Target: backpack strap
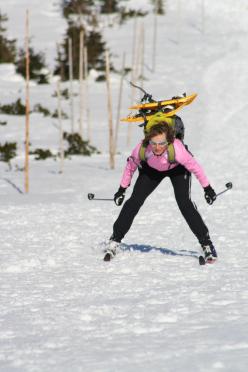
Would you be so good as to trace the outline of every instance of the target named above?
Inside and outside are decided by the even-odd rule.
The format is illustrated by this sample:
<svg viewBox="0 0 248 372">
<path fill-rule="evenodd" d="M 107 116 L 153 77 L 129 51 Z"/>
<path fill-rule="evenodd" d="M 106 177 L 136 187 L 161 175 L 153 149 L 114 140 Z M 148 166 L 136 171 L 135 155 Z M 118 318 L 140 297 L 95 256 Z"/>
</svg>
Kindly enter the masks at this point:
<svg viewBox="0 0 248 372">
<path fill-rule="evenodd" d="M 167 150 L 168 160 L 170 164 L 172 164 L 176 163 L 175 156 L 175 149 L 173 144 L 172 143 L 168 145 Z M 139 152 L 139 157 L 141 161 L 147 161 L 145 154 L 145 153 L 147 146 L 146 146 L 143 144 L 142 143 Z"/>
<path fill-rule="evenodd" d="M 139 157 L 141 161 L 146 161 L 145 153 L 146 149 L 146 147 L 142 142 L 139 152 Z"/>
<path fill-rule="evenodd" d="M 170 164 L 172 164 L 176 163 L 175 154 L 175 149 L 173 143 L 169 144 L 167 148 L 168 160 Z"/>
</svg>

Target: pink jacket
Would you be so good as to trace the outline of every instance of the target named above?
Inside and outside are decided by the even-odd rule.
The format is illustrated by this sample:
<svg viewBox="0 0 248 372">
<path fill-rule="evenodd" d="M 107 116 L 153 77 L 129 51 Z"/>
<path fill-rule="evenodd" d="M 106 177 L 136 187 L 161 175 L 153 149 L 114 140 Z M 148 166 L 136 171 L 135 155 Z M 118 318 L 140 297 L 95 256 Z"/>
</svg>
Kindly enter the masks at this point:
<svg viewBox="0 0 248 372">
<path fill-rule="evenodd" d="M 166 150 L 162 155 L 158 156 L 154 155 L 152 151 L 152 146 L 148 145 L 146 149 L 145 154 L 147 160 L 147 164 L 151 167 L 159 171 L 166 171 L 175 167 L 179 164 L 183 165 L 187 170 L 195 175 L 202 187 L 206 187 L 210 184 L 208 179 L 205 174 L 203 169 L 201 166 L 186 149 L 182 142 L 176 138 L 174 141 L 175 156 L 176 164 L 169 164 L 167 152 Z M 139 154 L 141 143 L 139 143 L 134 149 L 128 161 L 123 174 L 120 185 L 125 188 L 126 188 L 130 185 L 132 177 L 137 168 L 140 163 Z"/>
</svg>

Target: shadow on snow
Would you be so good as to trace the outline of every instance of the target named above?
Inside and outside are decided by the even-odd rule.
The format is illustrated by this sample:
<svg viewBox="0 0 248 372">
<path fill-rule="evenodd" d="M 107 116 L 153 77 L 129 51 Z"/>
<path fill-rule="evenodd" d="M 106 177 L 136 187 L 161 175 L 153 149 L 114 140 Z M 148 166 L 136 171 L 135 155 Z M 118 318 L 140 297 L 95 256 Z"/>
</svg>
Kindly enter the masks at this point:
<svg viewBox="0 0 248 372">
<path fill-rule="evenodd" d="M 121 245 L 120 249 L 125 252 L 126 251 L 137 251 L 142 253 L 157 252 L 165 255 L 178 256 L 189 256 L 198 258 L 199 256 L 199 252 L 195 251 L 184 250 L 180 250 L 178 251 L 167 248 L 159 248 L 152 246 L 148 245 L 130 244 L 132 245 L 125 244 L 121 244 Z"/>
<path fill-rule="evenodd" d="M 11 179 L 5 178 L 3 178 L 3 180 L 4 180 L 14 188 L 18 193 L 23 194 L 25 193 L 18 187 L 18 186 L 14 184 L 15 183 L 10 180 Z"/>
</svg>

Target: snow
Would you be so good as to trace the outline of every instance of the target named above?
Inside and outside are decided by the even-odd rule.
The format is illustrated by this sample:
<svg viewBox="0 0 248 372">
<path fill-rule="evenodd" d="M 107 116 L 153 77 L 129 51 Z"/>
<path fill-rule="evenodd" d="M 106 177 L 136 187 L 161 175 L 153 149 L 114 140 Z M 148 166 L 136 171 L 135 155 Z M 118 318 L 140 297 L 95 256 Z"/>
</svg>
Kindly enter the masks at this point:
<svg viewBox="0 0 248 372">
<path fill-rule="evenodd" d="M 223 191 L 226 182 L 233 181 L 233 189 L 220 196 L 213 206 L 207 206 L 198 180 L 193 180 L 192 195 L 210 230 L 211 236 L 220 257 L 215 265 L 199 266 L 197 259 L 200 247 L 177 209 L 170 183 L 165 180 L 146 202 L 122 244 L 121 251 L 111 263 L 103 263 L 103 250 L 120 209 L 111 202 L 87 200 L 87 192 L 93 192 L 98 197 L 112 197 L 118 187 L 124 165 L 133 146 L 141 136 L 141 129 L 134 126 L 132 144 L 126 147 L 126 124 L 121 124 L 116 169 L 109 170 L 106 98 L 105 83 L 95 83 L 92 73 L 89 84 L 92 131 L 92 143 L 101 150 L 101 154 L 90 157 L 75 157 L 65 161 L 64 173 L 59 173 L 59 160 L 30 161 L 30 193 L 24 194 L 24 139 L 25 117 L 0 115 L 0 121 L 7 121 L 7 126 L 0 126 L 0 142 L 18 141 L 18 157 L 12 161 L 12 171 L 0 161 L 0 234 L 1 238 L 0 281 L 0 370 L 5 372 L 56 371 L 132 372 L 164 371 L 168 372 L 203 371 L 246 372 L 248 363 L 247 315 L 248 303 L 248 253 L 246 240 L 248 201 L 246 182 L 248 178 L 247 155 L 247 56 L 248 10 L 246 1 L 217 0 L 206 7 L 204 29 L 201 22 L 201 1 L 182 2 L 179 14 L 175 1 L 167 0 L 168 14 L 159 18 L 158 49 L 156 73 L 146 69 L 144 87 L 157 98 L 169 97 L 182 92 L 198 93 L 197 99 L 180 113 L 186 127 L 186 143 L 203 166 L 216 192 Z M 19 17 L 28 6 L 32 15 L 31 28 L 34 46 L 39 50 L 45 50 L 49 65 L 53 66 L 57 41 L 61 40 L 65 25 L 55 1 L 0 1 L 1 10 L 9 16 L 8 33 L 22 43 L 24 33 L 23 18 Z M 31 116 L 31 148 L 51 148 L 54 152 L 58 151 L 59 141 L 57 120 L 33 112 Z M 120 67 L 123 51 L 127 53 L 127 63 L 131 65 L 131 47 L 133 20 L 124 25 L 104 29 L 104 34 L 113 53 L 113 64 Z M 20 97 L 24 100 L 25 84 L 10 65 L 0 65 L 0 103 L 10 103 Z M 58 102 L 52 95 L 56 89 L 56 81 L 47 86 L 31 85 L 31 108 L 39 102 L 54 113 Z M 146 27 L 146 64 L 151 65 L 152 33 L 147 30 L 154 18 L 150 15 L 142 20 Z M 130 103 L 131 89 L 125 81 L 121 116 L 126 116 Z M 119 79 L 118 75 L 112 75 L 114 118 L 116 113 Z M 69 114 L 69 102 L 63 100 L 63 110 Z M 65 130 L 70 130 L 70 120 L 63 120 Z M 78 97 L 75 97 L 76 118 L 78 114 Z M 143 1 L 129 3 L 140 7 Z M 74 82 L 75 93 L 79 86 Z M 131 192 L 132 186 L 127 193 L 127 199 Z"/>
</svg>

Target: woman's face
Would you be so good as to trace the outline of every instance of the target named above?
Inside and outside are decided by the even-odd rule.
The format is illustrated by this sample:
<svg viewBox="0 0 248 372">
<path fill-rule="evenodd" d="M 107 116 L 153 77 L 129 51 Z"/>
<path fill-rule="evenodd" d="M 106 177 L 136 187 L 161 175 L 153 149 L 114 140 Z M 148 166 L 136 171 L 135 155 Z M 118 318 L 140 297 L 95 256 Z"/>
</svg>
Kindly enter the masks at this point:
<svg viewBox="0 0 248 372">
<path fill-rule="evenodd" d="M 162 155 L 166 148 L 166 147 L 168 144 L 165 133 L 161 133 L 163 134 L 159 134 L 151 138 L 151 139 L 149 142 L 152 147 L 152 150 L 155 155 Z"/>
</svg>

